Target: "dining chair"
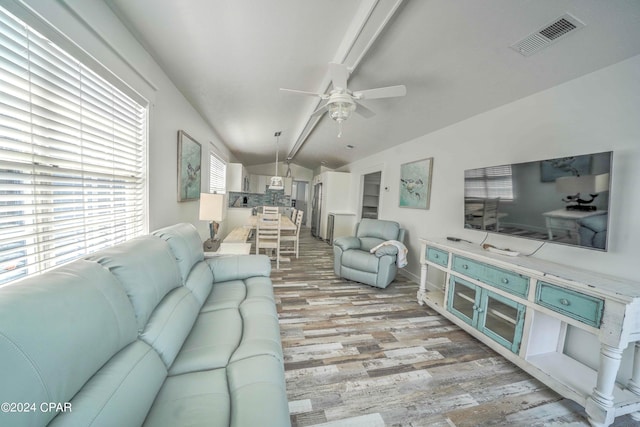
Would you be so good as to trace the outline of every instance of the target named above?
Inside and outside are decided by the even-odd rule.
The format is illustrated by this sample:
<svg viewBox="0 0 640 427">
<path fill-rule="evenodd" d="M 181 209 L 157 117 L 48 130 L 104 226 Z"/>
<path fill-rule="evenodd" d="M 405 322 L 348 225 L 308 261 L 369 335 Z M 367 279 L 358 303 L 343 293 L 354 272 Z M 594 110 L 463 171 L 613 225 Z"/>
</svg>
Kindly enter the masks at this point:
<svg viewBox="0 0 640 427">
<path fill-rule="evenodd" d="M 294 254 L 297 259 L 299 255 L 299 238 L 300 232 L 304 211 L 298 210 L 296 213 L 296 217 L 294 222 L 296 226 L 296 230 L 287 232 L 283 231 L 281 232 L 280 241 L 285 244 L 282 245 L 281 252 L 283 254 Z M 287 244 L 291 242 L 291 245 Z"/>
<path fill-rule="evenodd" d="M 259 254 L 260 249 L 265 249 L 265 254 L 267 254 L 267 250 L 271 251 L 275 251 L 276 269 L 279 270 L 280 254 L 280 218 L 279 214 L 263 214 L 258 216 L 256 224 L 256 254 Z"/>
<path fill-rule="evenodd" d="M 296 218 L 298 210 L 295 207 L 291 208 L 291 216 L 290 218 L 294 223 Z"/>
<path fill-rule="evenodd" d="M 263 206 L 263 214 L 278 214 L 279 212 L 279 207 L 275 206 Z"/>
<path fill-rule="evenodd" d="M 471 212 L 467 215 L 466 222 L 469 225 L 474 228 L 478 228 L 482 230 L 486 230 L 488 226 L 494 226 L 495 231 L 499 231 L 499 222 L 501 215 L 499 211 L 500 198 L 493 198 L 491 199 L 484 199 L 482 202 L 482 208 Z"/>
</svg>

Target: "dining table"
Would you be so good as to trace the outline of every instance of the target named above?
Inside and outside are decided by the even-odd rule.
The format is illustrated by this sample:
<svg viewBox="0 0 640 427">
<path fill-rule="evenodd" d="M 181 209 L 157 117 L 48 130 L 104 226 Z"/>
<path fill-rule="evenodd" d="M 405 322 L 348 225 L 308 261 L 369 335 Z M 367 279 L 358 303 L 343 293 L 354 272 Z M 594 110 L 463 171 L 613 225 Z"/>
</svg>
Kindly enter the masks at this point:
<svg viewBox="0 0 640 427">
<path fill-rule="evenodd" d="M 280 219 L 280 231 L 297 231 L 297 226 L 287 215 L 281 214 Z M 257 225 L 258 216 L 250 216 L 248 223 L 244 226 L 247 228 L 256 229 Z"/>
</svg>

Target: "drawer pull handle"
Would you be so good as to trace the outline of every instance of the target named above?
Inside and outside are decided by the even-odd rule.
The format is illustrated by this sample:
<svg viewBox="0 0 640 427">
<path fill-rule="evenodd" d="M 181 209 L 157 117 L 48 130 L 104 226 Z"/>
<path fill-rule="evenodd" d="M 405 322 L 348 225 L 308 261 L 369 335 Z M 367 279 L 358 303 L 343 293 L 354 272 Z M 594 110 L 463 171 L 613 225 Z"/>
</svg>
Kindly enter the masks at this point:
<svg viewBox="0 0 640 427">
<path fill-rule="evenodd" d="M 507 278 L 503 278 L 502 281 L 502 283 L 507 284 L 509 283 L 509 279 Z"/>
<path fill-rule="evenodd" d="M 565 305 L 563 306 L 568 306 L 570 305 L 570 301 L 564 298 L 563 298 L 559 300 L 560 304 Z"/>
<path fill-rule="evenodd" d="M 463 264 L 462 267 L 462 268 L 466 270 L 470 267 L 466 264 Z"/>
<path fill-rule="evenodd" d="M 435 253 L 437 254 L 434 254 L 434 258 L 437 259 L 439 258 L 439 254 Z"/>
</svg>

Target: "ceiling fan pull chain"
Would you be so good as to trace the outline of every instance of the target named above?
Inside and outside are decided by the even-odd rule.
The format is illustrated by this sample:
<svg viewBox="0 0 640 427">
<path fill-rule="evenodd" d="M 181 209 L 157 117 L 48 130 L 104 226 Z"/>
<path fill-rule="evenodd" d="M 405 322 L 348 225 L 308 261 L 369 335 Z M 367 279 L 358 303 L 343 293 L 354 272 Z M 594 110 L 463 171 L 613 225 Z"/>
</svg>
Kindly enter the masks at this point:
<svg viewBox="0 0 640 427">
<path fill-rule="evenodd" d="M 340 138 L 342 135 L 342 121 L 338 121 L 338 133 L 337 137 Z"/>
</svg>

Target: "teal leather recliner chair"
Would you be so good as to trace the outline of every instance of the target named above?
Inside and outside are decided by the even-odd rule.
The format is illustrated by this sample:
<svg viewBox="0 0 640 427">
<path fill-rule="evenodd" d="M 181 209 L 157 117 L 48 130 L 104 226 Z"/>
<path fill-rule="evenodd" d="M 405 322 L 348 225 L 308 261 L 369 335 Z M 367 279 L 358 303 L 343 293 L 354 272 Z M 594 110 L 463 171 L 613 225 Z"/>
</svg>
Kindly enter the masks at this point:
<svg viewBox="0 0 640 427">
<path fill-rule="evenodd" d="M 369 251 L 382 243 L 393 240 L 403 242 L 405 235 L 405 230 L 401 228 L 397 222 L 384 220 L 363 219 L 356 225 L 355 236 L 340 237 L 334 240 L 333 244 L 334 256 L 334 270 L 336 275 L 343 278 L 381 288 L 386 288 L 394 279 L 397 273 L 397 264 L 398 248 L 392 245 L 385 245 L 379 248 L 373 253 Z"/>
</svg>

